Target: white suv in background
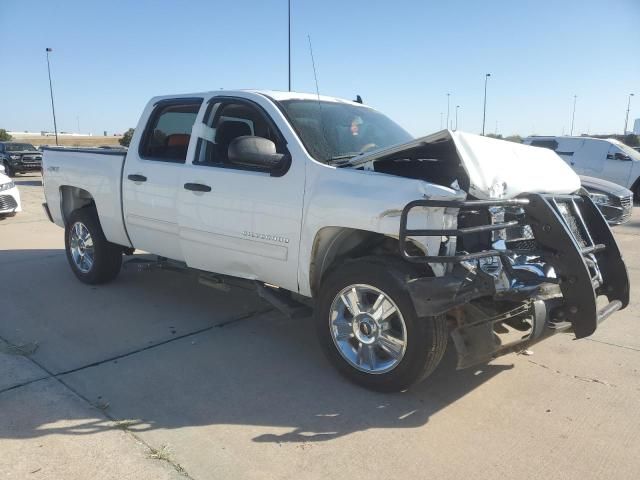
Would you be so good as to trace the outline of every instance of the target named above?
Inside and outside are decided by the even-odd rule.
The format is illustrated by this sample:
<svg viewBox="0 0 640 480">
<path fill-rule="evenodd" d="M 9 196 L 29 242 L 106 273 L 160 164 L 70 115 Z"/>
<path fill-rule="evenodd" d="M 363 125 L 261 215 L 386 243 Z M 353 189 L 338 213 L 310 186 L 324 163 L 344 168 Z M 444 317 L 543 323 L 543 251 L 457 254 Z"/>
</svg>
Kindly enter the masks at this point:
<svg viewBox="0 0 640 480">
<path fill-rule="evenodd" d="M 15 184 L 10 178 L 0 171 L 0 219 L 8 216 L 12 216 L 21 211 L 21 203 L 18 189 Z"/>
<path fill-rule="evenodd" d="M 614 139 L 603 139 L 587 137 L 555 136 L 534 136 L 526 138 L 523 142 L 528 145 L 547 148 L 553 150 L 579 174 L 603 179 L 628 188 L 633 191 L 636 198 L 640 198 L 640 152 Z"/>
</svg>

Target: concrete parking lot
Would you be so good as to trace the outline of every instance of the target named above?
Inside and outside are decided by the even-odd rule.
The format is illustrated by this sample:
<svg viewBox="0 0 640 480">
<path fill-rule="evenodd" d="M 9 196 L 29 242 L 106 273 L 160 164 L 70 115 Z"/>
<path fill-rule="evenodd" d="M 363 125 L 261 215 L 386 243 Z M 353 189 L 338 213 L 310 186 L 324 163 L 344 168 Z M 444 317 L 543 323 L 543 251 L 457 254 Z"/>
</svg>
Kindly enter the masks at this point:
<svg viewBox="0 0 640 480">
<path fill-rule="evenodd" d="M 510 355 L 476 368 L 456 372 L 450 354 L 431 379 L 407 393 L 390 395 L 372 393 L 348 383 L 331 368 L 316 343 L 310 319 L 291 320 L 278 313 L 252 293 L 238 289 L 226 294 L 200 285 L 192 275 L 173 272 L 124 270 L 115 283 L 92 288 L 77 281 L 66 264 L 62 230 L 48 222 L 41 211 L 42 193 L 39 174 L 17 177 L 25 212 L 0 222 L 0 475 L 4 478 L 96 479 L 223 478 L 338 478 L 533 479 L 638 478 L 640 474 L 640 254 L 640 209 L 636 208 L 630 224 L 614 229 L 625 256 L 632 281 L 632 305 L 606 321 L 592 338 L 576 341 L 564 333 L 536 346 L 531 356 Z"/>
</svg>

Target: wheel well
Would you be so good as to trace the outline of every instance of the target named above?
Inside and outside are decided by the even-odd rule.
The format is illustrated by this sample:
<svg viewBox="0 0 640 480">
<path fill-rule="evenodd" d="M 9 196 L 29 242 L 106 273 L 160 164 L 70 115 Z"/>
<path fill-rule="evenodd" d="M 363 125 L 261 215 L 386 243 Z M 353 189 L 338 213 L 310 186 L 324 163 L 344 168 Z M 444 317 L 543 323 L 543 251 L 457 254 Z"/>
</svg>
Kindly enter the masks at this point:
<svg viewBox="0 0 640 480">
<path fill-rule="evenodd" d="M 343 227 L 325 227 L 317 232 L 313 245 L 312 256 L 309 275 L 312 295 L 315 297 L 322 279 L 332 267 L 344 260 L 374 255 L 399 255 L 398 239 L 380 233 Z"/>
<path fill-rule="evenodd" d="M 60 186 L 61 206 L 62 213 L 65 224 L 66 224 L 69 217 L 73 211 L 86 206 L 91 205 L 95 206 L 95 202 L 91 194 L 87 191 L 78 187 L 68 186 Z"/>
</svg>

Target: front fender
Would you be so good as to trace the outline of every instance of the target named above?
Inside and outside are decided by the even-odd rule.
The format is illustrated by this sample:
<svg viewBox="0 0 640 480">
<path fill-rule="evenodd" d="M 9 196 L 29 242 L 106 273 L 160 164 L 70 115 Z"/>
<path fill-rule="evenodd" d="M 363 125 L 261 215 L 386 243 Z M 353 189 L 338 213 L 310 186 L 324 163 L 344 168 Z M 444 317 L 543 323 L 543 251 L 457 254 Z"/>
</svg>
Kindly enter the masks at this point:
<svg viewBox="0 0 640 480">
<path fill-rule="evenodd" d="M 321 231 L 328 228 L 341 229 L 349 229 L 380 234 L 394 238 L 399 237 L 400 216 L 403 208 L 410 201 L 423 198 L 453 199 L 464 198 L 465 194 L 449 188 L 418 180 L 350 168 L 337 168 L 319 164 L 310 164 L 307 184 L 301 235 L 301 241 L 298 274 L 300 294 L 312 297 L 312 265 L 314 261 L 314 246 Z M 445 208 L 430 208 L 417 210 L 408 221 L 415 228 L 443 228 L 445 219 Z M 426 251 L 437 252 L 440 245 L 440 239 L 417 239 Z"/>
</svg>

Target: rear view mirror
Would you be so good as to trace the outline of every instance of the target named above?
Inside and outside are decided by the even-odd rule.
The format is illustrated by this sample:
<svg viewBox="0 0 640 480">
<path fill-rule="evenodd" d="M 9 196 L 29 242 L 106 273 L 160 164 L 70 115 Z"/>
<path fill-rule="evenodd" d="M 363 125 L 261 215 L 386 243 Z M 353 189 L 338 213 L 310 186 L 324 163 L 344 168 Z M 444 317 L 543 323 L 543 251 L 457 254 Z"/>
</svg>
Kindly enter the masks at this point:
<svg viewBox="0 0 640 480">
<path fill-rule="evenodd" d="M 251 136 L 239 136 L 231 141 L 228 148 L 228 159 L 232 164 L 237 165 L 264 168 L 270 170 L 280 167 L 284 163 L 285 155 L 277 152 L 275 143 L 263 137 Z"/>
</svg>

